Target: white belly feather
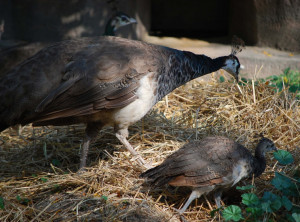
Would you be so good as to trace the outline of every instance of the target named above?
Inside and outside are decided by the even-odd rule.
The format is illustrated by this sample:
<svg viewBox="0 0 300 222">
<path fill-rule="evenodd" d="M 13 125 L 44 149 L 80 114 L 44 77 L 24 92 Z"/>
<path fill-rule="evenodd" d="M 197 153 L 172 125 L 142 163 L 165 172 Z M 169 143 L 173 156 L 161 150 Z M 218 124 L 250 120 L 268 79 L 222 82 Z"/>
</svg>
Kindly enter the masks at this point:
<svg viewBox="0 0 300 222">
<path fill-rule="evenodd" d="M 143 77 L 140 81 L 140 86 L 136 93 L 138 97 L 139 98 L 125 107 L 115 112 L 113 119 L 114 119 L 115 124 L 117 124 L 120 128 L 127 127 L 133 123 L 134 123 L 141 119 L 155 104 L 156 99 L 156 95 L 154 93 L 154 89 L 158 88 L 157 87 L 157 83 L 152 78 L 154 73 L 150 73 Z"/>
</svg>

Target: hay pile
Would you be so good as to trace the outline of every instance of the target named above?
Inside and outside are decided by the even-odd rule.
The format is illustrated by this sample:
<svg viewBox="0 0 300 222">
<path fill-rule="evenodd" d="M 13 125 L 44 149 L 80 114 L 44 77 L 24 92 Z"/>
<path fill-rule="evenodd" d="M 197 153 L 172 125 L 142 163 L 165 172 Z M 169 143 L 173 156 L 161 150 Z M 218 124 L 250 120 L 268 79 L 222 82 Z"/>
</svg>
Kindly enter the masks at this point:
<svg viewBox="0 0 300 222">
<path fill-rule="evenodd" d="M 82 141 L 85 126 L 77 126 L 33 128 L 27 125 L 23 130 L 21 136 L 16 135 L 15 131 L 11 129 L 2 132 L 0 139 L 0 194 L 0 207 L 4 205 L 4 209 L 0 209 L 0 221 L 179 221 L 179 217 L 173 209 L 181 207 L 189 193 L 188 189 L 180 189 L 176 190 L 171 187 L 152 190 L 142 186 L 143 181 L 138 176 L 142 171 L 136 163 L 130 160 L 130 155 L 120 144 L 114 135 L 111 127 L 103 130 L 97 141 L 90 149 L 87 171 L 79 175 L 75 173 L 79 165 L 80 145 Z M 283 171 L 289 174 L 299 163 L 298 151 L 300 144 L 300 115 L 299 102 L 285 91 L 277 92 L 271 87 L 264 83 L 245 85 L 238 85 L 226 81 L 221 83 L 214 79 L 204 82 L 198 79 L 176 90 L 156 105 L 152 112 L 141 121 L 130 128 L 130 142 L 142 155 L 149 162 L 156 165 L 163 161 L 165 157 L 179 148 L 187 141 L 201 138 L 207 135 L 226 135 L 251 149 L 255 147 L 260 133 L 273 140 L 278 148 L 287 150 L 294 154 L 295 164 L 290 168 L 278 166 L 272 156 L 268 156 L 268 167 L 262 177 L 255 180 L 260 192 L 270 188 L 269 181 L 273 174 L 274 170 Z M 201 198 L 192 204 L 185 215 L 187 220 L 194 221 L 210 221 L 214 219 L 210 216 L 211 209 L 216 207 L 212 199 Z M 224 198 L 225 204 L 239 203 L 239 193 L 234 189 L 228 198 Z M 215 216 L 214 220 L 219 220 L 219 216 Z"/>
</svg>

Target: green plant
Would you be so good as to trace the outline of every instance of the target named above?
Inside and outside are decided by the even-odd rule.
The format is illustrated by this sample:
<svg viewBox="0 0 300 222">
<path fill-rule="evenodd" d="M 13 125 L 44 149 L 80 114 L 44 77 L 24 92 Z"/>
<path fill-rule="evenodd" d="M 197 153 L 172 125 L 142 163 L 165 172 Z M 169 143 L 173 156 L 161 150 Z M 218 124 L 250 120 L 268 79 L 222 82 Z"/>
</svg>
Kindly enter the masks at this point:
<svg viewBox="0 0 300 222">
<path fill-rule="evenodd" d="M 240 207 L 233 205 L 228 206 L 222 213 L 223 217 L 225 221 L 230 220 L 239 221 L 243 219 L 243 221 L 283 221 L 300 222 L 300 210 L 297 205 L 294 205 L 290 199 L 297 200 L 300 196 L 300 185 L 300 179 L 295 177 L 295 178 L 290 177 L 280 172 L 275 172 L 275 177 L 271 180 L 271 184 L 275 188 L 272 192 L 270 191 L 265 191 L 260 198 L 251 190 L 255 190 L 255 187 L 253 185 L 249 185 L 235 188 L 247 192 L 241 195 L 242 199 L 242 204 Z M 274 153 L 274 157 L 280 164 L 285 165 L 292 164 L 294 160 L 292 156 L 288 151 L 280 150 Z"/>
<path fill-rule="evenodd" d="M 283 72 L 283 74 L 281 74 L 278 76 L 274 75 L 266 78 L 267 81 L 270 81 L 270 85 L 275 87 L 279 89 L 280 92 L 285 86 L 286 88 L 288 87 L 290 92 L 295 93 L 297 93 L 297 97 L 300 97 L 300 73 L 299 71 L 291 70 L 290 68 L 286 68 Z"/>
<path fill-rule="evenodd" d="M 260 82 L 262 82 L 270 86 L 274 87 L 274 89 L 280 92 L 281 91 L 285 88 L 288 88 L 289 92 L 295 94 L 297 99 L 300 99 L 300 71 L 296 70 L 291 70 L 290 68 L 286 68 L 281 75 L 273 75 L 266 78 L 262 78 L 254 82 L 255 86 L 256 85 Z M 251 79 L 241 78 L 241 82 L 240 80 L 238 84 L 241 85 L 252 84 L 252 80 Z M 221 75 L 219 81 L 224 83 L 225 79 L 222 75 Z"/>
<path fill-rule="evenodd" d="M 16 198 L 19 202 L 20 204 L 27 205 L 30 201 L 28 198 L 22 197 L 19 195 L 17 195 Z"/>
<path fill-rule="evenodd" d="M 4 209 L 4 201 L 3 197 L 0 197 L 0 209 Z"/>
<path fill-rule="evenodd" d="M 235 205 L 231 205 L 229 206 L 223 210 L 223 216 L 226 222 L 227 221 L 232 220 L 235 221 L 241 221 L 239 220 L 243 219 L 241 211 L 241 208 Z"/>
</svg>

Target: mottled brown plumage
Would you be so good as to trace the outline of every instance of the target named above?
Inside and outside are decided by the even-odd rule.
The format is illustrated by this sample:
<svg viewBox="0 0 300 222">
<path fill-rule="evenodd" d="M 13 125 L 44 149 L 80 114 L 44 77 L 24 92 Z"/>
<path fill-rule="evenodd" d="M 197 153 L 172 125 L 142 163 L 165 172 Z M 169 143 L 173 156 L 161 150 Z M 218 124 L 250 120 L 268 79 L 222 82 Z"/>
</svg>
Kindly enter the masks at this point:
<svg viewBox="0 0 300 222">
<path fill-rule="evenodd" d="M 225 69 L 237 78 L 240 64 L 237 58 L 232 55 L 212 59 L 204 55 L 196 55 L 190 52 L 181 51 L 169 48 L 116 37 L 95 37 L 64 41 L 44 49 L 18 66 L 6 75 L 0 79 L 0 131 L 17 124 L 25 124 L 32 123 L 36 126 L 47 125 L 64 125 L 82 123 L 87 125 L 81 160 L 81 167 L 85 166 L 89 144 L 93 141 L 101 128 L 108 125 L 114 126 L 117 137 L 138 160 L 140 164 L 146 164 L 143 160 L 127 141 L 128 131 L 129 126 L 142 118 L 152 107 L 158 101 L 171 91 L 183 84 L 195 78 L 215 71 L 221 68 Z"/>
<path fill-rule="evenodd" d="M 252 175 L 259 176 L 266 168 L 265 152 L 273 150 L 276 150 L 274 143 L 268 139 L 264 138 L 258 144 L 254 156 L 243 146 L 226 137 L 218 136 L 207 137 L 200 141 L 191 142 L 185 145 L 174 153 L 167 157 L 163 163 L 158 166 L 147 171 L 141 174 L 141 177 L 147 178 L 149 183 L 155 186 L 160 186 L 168 184 L 174 186 L 182 186 L 191 187 L 193 191 L 189 199 L 179 213 L 183 213 L 194 199 L 199 197 L 214 190 L 217 204 L 220 208 L 221 191 L 225 188 L 231 187 L 244 178 Z"/>
</svg>

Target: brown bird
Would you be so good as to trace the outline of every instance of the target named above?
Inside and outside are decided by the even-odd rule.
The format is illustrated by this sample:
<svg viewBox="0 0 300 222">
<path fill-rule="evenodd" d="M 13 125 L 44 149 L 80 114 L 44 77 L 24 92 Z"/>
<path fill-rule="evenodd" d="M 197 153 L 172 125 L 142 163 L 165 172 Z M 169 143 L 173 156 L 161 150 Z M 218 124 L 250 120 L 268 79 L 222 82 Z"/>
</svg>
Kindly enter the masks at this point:
<svg viewBox="0 0 300 222">
<path fill-rule="evenodd" d="M 277 150 L 273 142 L 266 138 L 262 138 L 256 147 L 254 156 L 243 146 L 228 138 L 220 136 L 207 137 L 200 141 L 191 142 L 185 145 L 165 159 L 163 163 L 154 168 L 148 170 L 139 176 L 146 178 L 149 183 L 155 186 L 162 186 L 167 184 L 179 187 L 181 186 L 193 188 L 189 198 L 183 207 L 179 210 L 179 214 L 183 214 L 193 200 L 214 190 L 216 204 L 219 209 L 222 191 L 233 186 L 244 178 L 252 176 L 258 177 L 263 173 L 266 167 L 266 162 L 265 153 L 269 151 L 273 151 Z"/>
<path fill-rule="evenodd" d="M 89 144 L 94 141 L 101 128 L 108 125 L 114 126 L 116 136 L 122 143 L 137 159 L 140 165 L 145 165 L 145 161 L 132 147 L 127 140 L 129 126 L 139 120 L 159 101 L 166 95 L 183 84 L 195 78 L 221 69 L 225 70 L 238 79 L 240 64 L 238 59 L 235 55 L 237 47 L 235 45 L 231 54 L 213 59 L 204 55 L 197 55 L 189 52 L 122 38 L 107 36 L 106 37 L 84 38 L 60 42 L 41 51 L 22 63 L 0 79 L 0 132 L 11 126 L 18 124 L 24 125 L 30 123 L 34 126 L 55 125 L 65 125 L 81 123 L 86 123 L 86 136 L 83 143 L 80 168 L 85 167 Z"/>
</svg>

